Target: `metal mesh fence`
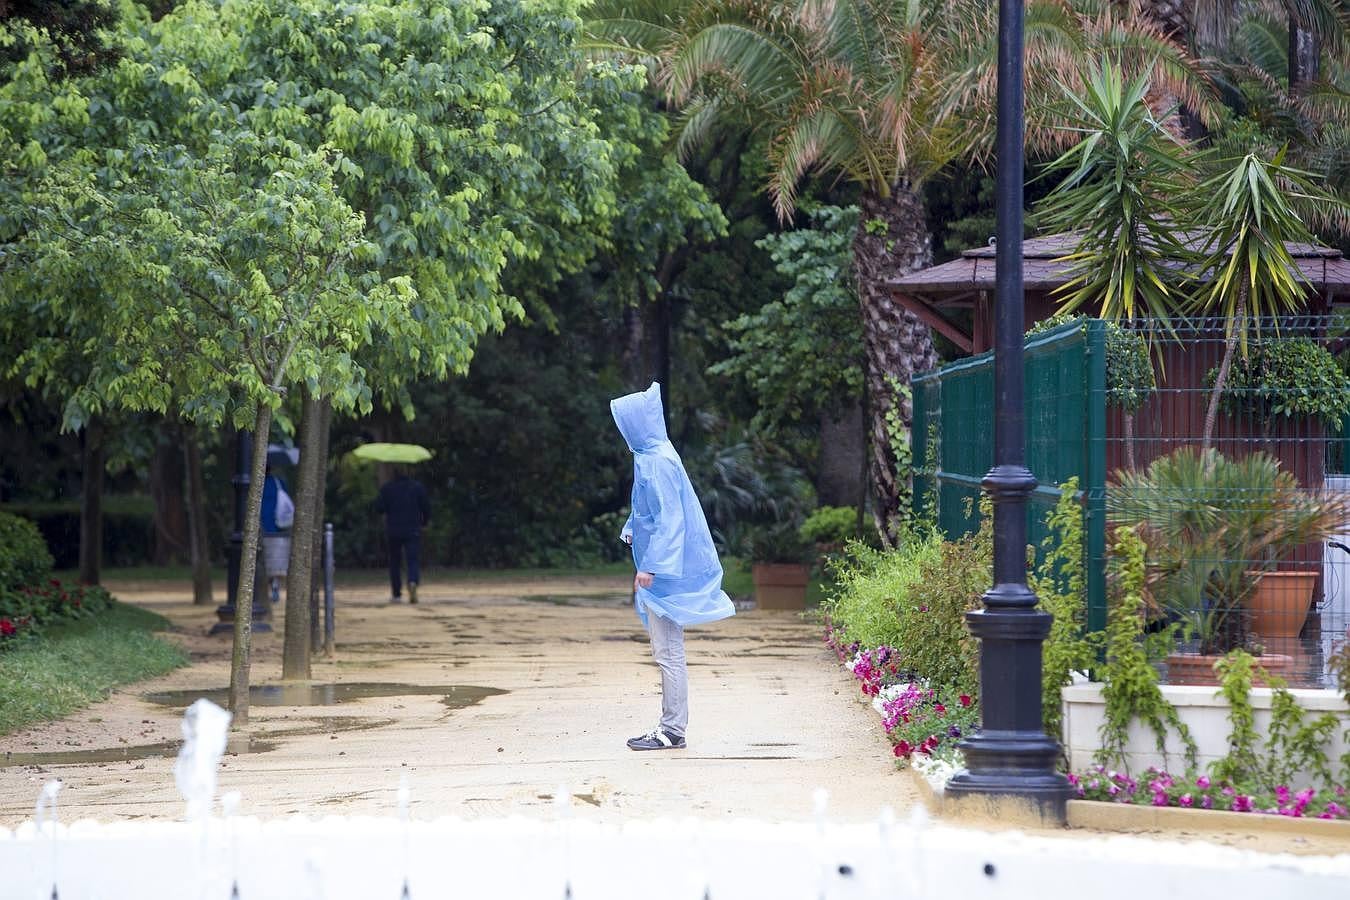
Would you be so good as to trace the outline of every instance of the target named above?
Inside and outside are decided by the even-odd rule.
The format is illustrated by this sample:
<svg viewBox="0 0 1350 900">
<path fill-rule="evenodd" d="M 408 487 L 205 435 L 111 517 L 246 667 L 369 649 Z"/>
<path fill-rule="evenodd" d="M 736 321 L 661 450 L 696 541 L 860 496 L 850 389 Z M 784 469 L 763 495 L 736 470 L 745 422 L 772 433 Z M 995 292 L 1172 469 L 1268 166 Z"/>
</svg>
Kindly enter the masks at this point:
<svg viewBox="0 0 1350 900">
<path fill-rule="evenodd" d="M 1136 525 L 1148 544 L 1148 626 L 1172 631 L 1180 654 L 1164 672 L 1170 681 L 1183 682 L 1189 657 L 1243 647 L 1260 654 L 1262 665 L 1299 686 L 1329 685 L 1326 661 L 1350 628 L 1350 397 L 1344 360 L 1350 346 L 1350 327 L 1338 316 L 1251 321 L 1243 339 L 1220 320 L 1115 325 L 1093 320 L 1079 321 L 1027 339 L 1027 463 L 1042 484 L 1029 510 L 1030 537 L 1037 544 L 1046 533 L 1045 514 L 1058 495 L 1055 486 L 1076 475 L 1084 511 L 1089 629 L 1104 627 L 1107 584 L 1107 531 L 1117 525 Z M 916 505 L 935 502 L 937 521 L 950 536 L 966 532 L 975 524 L 967 509 L 992 461 L 993 388 L 991 357 L 985 354 L 915 378 L 914 452 Z"/>
<path fill-rule="evenodd" d="M 1108 520 L 1138 526 L 1149 547 L 1149 613 L 1154 624 L 1175 623 L 1179 650 L 1208 655 L 1243 647 L 1260 654 L 1263 667 L 1301 686 L 1326 684 L 1326 659 L 1350 627 L 1350 555 L 1337 546 L 1350 544 L 1350 478 L 1345 475 L 1345 419 L 1350 410 L 1350 394 L 1342 361 L 1347 333 L 1338 317 L 1313 316 L 1255 320 L 1241 333 L 1221 319 L 1176 323 L 1171 333 L 1148 321 L 1121 330 L 1124 339 L 1145 350 L 1149 365 L 1137 370 L 1118 354 L 1109 356 L 1106 445 Z M 1185 681 L 1179 658 L 1167 673 L 1172 682 Z"/>
</svg>

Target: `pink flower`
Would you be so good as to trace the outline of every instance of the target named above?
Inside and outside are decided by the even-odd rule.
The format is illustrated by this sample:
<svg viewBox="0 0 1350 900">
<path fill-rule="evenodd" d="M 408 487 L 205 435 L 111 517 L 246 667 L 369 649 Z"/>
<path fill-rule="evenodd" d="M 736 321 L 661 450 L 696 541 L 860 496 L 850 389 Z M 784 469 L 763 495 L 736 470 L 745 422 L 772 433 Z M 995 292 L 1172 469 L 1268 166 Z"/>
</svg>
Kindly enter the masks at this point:
<svg viewBox="0 0 1350 900">
<path fill-rule="evenodd" d="M 1201 790 L 1205 790 L 1209 788 L 1211 784 L 1209 777 L 1201 774 L 1196 780 L 1196 787 Z"/>
<path fill-rule="evenodd" d="M 934 711 L 939 715 L 944 715 L 946 711 L 946 707 L 941 703 L 937 703 L 934 707 Z"/>
<path fill-rule="evenodd" d="M 893 748 L 894 755 L 899 758 L 908 758 L 913 752 L 914 748 L 910 745 L 908 741 L 902 740 Z"/>
<path fill-rule="evenodd" d="M 1253 808 L 1251 797 L 1243 794 L 1235 794 L 1232 801 L 1231 810 L 1237 812 L 1251 812 Z"/>
<path fill-rule="evenodd" d="M 972 698 L 966 694 L 961 694 L 958 699 L 959 703 L 962 708 L 969 708 L 972 704 Z"/>
<path fill-rule="evenodd" d="M 1185 808 L 1189 808 L 1193 806 L 1193 799 L 1190 793 L 1182 794 L 1178 799 L 1178 806 Z"/>
</svg>

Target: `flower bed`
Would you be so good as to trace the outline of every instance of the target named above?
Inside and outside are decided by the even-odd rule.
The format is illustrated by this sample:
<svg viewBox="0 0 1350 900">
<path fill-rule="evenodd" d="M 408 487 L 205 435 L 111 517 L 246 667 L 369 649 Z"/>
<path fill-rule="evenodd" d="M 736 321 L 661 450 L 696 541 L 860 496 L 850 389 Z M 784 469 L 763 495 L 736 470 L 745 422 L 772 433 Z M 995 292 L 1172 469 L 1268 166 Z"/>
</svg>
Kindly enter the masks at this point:
<svg viewBox="0 0 1350 900">
<path fill-rule="evenodd" d="M 63 583 L 56 579 L 48 579 L 45 583 L 0 591 L 0 651 L 25 639 L 34 637 L 50 626 L 93 616 L 109 608 L 113 601 L 111 595 L 102 587 Z"/>
<path fill-rule="evenodd" d="M 827 621 L 824 640 L 858 682 L 860 690 L 880 717 L 897 759 L 935 777 L 939 767 L 948 770 L 947 777 L 962 765 L 956 743 L 977 729 L 980 709 L 972 696 L 947 689 L 933 688 L 906 670 L 899 653 L 892 647 L 863 648 L 857 641 L 849 641 L 840 629 Z M 931 761 L 945 762 L 944 768 L 930 765 Z"/>
<path fill-rule="evenodd" d="M 1067 776 L 1079 799 L 1118 803 L 1283 815 L 1296 818 L 1307 817 L 1350 820 L 1350 804 L 1345 786 L 1337 785 L 1327 792 L 1308 787 L 1296 792 L 1281 784 L 1269 791 L 1236 786 L 1230 782 L 1214 780 L 1207 776 L 1175 776 L 1151 766 L 1140 780 L 1097 764 L 1081 775 L 1071 773 Z"/>
</svg>

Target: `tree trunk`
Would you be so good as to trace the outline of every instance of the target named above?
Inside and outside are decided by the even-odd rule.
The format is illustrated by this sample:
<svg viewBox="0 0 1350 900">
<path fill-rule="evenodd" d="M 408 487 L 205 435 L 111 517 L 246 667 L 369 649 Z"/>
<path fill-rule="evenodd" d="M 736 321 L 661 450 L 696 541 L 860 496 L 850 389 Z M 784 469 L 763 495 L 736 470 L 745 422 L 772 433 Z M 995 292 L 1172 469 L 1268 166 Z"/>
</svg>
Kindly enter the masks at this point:
<svg viewBox="0 0 1350 900">
<path fill-rule="evenodd" d="M 653 362 L 654 378 L 660 385 L 662 409 L 666 427 L 669 435 L 671 418 L 670 395 L 671 360 L 671 321 L 670 300 L 663 290 L 650 304 L 654 317 L 653 352 Z"/>
<path fill-rule="evenodd" d="M 637 387 L 643 378 L 643 347 L 644 333 L 642 308 L 638 305 L 630 305 L 625 307 L 623 314 L 623 346 L 621 352 L 621 367 L 627 386 Z"/>
<path fill-rule="evenodd" d="M 184 494 L 185 476 L 184 456 L 179 447 L 182 440 L 182 428 L 177 422 L 163 421 L 156 430 L 156 441 L 149 465 L 149 482 L 153 502 L 154 538 L 152 553 L 153 562 L 157 565 L 167 565 L 181 563 L 189 558 L 189 524 Z"/>
<path fill-rule="evenodd" d="M 183 449 L 187 488 L 187 517 L 189 536 L 189 549 L 192 571 L 194 604 L 210 604 L 214 602 L 210 565 L 211 557 L 199 435 L 194 427 L 184 426 L 183 431 Z"/>
<path fill-rule="evenodd" d="M 1291 18 L 1289 25 L 1288 70 L 1288 91 L 1292 96 L 1303 85 L 1316 80 L 1320 73 L 1320 42 L 1317 35 L 1301 27 Z"/>
<path fill-rule="evenodd" d="M 1224 390 L 1239 341 L 1241 328 L 1245 328 L 1246 303 L 1248 295 L 1244 272 L 1244 278 L 1239 287 L 1239 296 L 1235 320 L 1237 324 L 1231 324 L 1225 345 L 1224 354 L 1211 392 L 1211 396 L 1204 422 L 1202 442 L 1202 453 L 1210 448 L 1220 402 Z"/>
<path fill-rule="evenodd" d="M 853 244 L 853 260 L 862 312 L 871 439 L 871 472 L 882 539 L 888 546 L 895 540 L 910 473 L 898 471 L 888 434 L 887 413 L 898 408 L 902 424 L 908 429 L 912 416 L 911 403 L 896 390 L 908 386 L 912 375 L 933 368 L 939 362 L 928 326 L 897 303 L 885 282 L 931 264 L 931 241 L 922 200 L 907 184 L 899 184 L 887 198 L 866 190 L 861 197 L 861 216 Z"/>
<path fill-rule="evenodd" d="M 865 474 L 860 474 L 858 460 L 865 452 L 861 404 L 855 403 L 844 408 L 822 411 L 819 417 L 820 449 L 816 480 L 816 493 L 820 505 L 850 507 L 854 506 L 866 480 Z"/>
<path fill-rule="evenodd" d="M 285 630 L 283 645 L 283 680 L 309 679 L 311 674 L 311 616 L 310 601 L 313 578 L 316 500 L 321 460 L 319 453 L 319 433 L 323 417 L 321 400 L 307 389 L 303 395 L 299 437 L 300 451 L 298 478 L 294 500 L 295 511 L 291 532 L 290 552 L 287 572 Z"/>
<path fill-rule="evenodd" d="M 81 584 L 96 585 L 100 583 L 103 537 L 102 499 L 104 480 L 104 457 L 103 428 L 97 420 L 90 420 L 85 426 L 82 437 L 82 474 L 78 579 Z"/>
<path fill-rule="evenodd" d="M 1125 464 L 1128 471 L 1133 471 L 1137 469 L 1134 442 L 1134 412 L 1127 410 L 1122 410 Z"/>
<path fill-rule="evenodd" d="M 320 418 L 317 451 L 319 463 L 314 501 L 314 540 L 312 557 L 315 570 L 312 577 L 309 597 L 311 654 L 317 652 L 323 642 L 319 610 L 322 577 L 325 503 L 326 499 L 326 482 L 332 414 L 331 398 L 325 397 L 320 400 Z"/>
<path fill-rule="evenodd" d="M 254 427 L 250 481 L 247 495 L 234 624 L 229 704 L 233 717 L 232 727 L 241 728 L 247 725 L 249 712 L 249 676 L 252 624 L 252 611 L 258 571 L 261 503 L 265 476 L 269 431 L 272 418 L 271 408 L 259 402 Z"/>
</svg>

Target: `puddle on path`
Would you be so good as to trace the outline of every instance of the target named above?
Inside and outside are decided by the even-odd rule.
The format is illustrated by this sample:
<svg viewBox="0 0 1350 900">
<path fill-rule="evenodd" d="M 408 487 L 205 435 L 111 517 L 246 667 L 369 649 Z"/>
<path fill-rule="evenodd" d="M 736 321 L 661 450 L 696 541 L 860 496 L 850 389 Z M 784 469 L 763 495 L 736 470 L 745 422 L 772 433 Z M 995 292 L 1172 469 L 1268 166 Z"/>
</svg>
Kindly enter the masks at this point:
<svg viewBox="0 0 1350 900">
<path fill-rule="evenodd" d="M 112 763 L 177 756 L 182 741 L 167 741 L 158 743 L 83 750 L 39 752 L 8 752 L 0 755 L 0 768 L 21 766 L 103 765 Z M 305 736 L 324 735 L 371 730 L 395 724 L 396 719 L 353 716 L 333 716 L 306 719 L 307 724 L 296 727 L 258 731 L 246 738 L 238 735 L 231 737 L 226 750 L 227 755 L 266 753 L 276 749 L 282 739 Z"/>
<path fill-rule="evenodd" d="M 156 758 L 176 757 L 182 741 L 171 741 L 152 744 L 72 751 L 32 752 L 7 752 L 0 756 L 0 768 L 19 766 L 34 766 L 99 765 Z M 246 742 L 232 743 L 227 749 L 227 754 L 270 752 L 278 745 L 270 741 L 250 740 Z"/>
<path fill-rule="evenodd" d="M 411 696 L 442 695 L 441 703 L 452 709 L 461 709 L 477 704 L 487 697 L 508 693 L 501 689 L 471 685 L 422 685 L 391 683 L 352 682 L 348 683 L 259 685 L 250 688 L 250 704 L 254 706 L 273 707 L 329 706 L 362 699 Z M 201 697 L 223 706 L 228 702 L 228 688 L 214 689 L 169 691 L 146 694 L 143 699 L 160 705 L 185 708 Z"/>
</svg>

